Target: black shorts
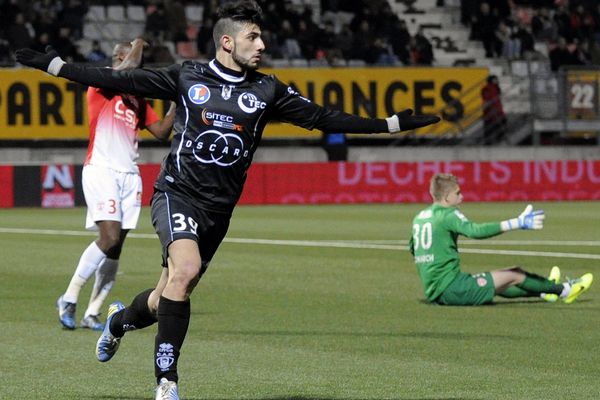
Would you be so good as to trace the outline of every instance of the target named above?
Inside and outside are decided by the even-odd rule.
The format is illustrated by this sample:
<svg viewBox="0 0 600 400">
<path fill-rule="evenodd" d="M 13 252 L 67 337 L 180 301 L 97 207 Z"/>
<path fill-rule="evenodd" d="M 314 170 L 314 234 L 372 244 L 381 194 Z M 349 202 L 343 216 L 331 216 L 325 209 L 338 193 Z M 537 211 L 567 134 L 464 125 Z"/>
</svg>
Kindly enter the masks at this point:
<svg viewBox="0 0 600 400">
<path fill-rule="evenodd" d="M 151 213 L 153 225 L 162 245 L 163 253 L 163 267 L 167 267 L 168 247 L 174 241 L 180 239 L 191 239 L 196 241 L 198 245 L 202 262 L 202 269 L 205 270 L 208 266 L 228 230 L 231 215 L 222 213 L 206 211 L 196 206 L 189 198 L 180 196 L 176 194 L 163 192 L 155 190 L 151 203 Z"/>
</svg>

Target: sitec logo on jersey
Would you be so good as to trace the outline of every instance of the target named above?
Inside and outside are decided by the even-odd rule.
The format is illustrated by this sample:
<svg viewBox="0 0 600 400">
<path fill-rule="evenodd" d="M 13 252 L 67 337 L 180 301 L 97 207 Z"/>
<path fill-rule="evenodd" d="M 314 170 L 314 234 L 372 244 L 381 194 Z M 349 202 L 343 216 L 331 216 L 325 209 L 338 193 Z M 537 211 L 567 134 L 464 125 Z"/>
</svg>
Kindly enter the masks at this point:
<svg viewBox="0 0 600 400">
<path fill-rule="evenodd" d="M 249 151 L 244 149 L 244 144 L 241 138 L 235 134 L 231 133 L 224 133 L 214 130 L 208 130 L 199 135 L 192 150 L 195 158 L 199 161 L 206 164 L 216 164 L 220 166 L 230 166 L 237 162 L 241 157 L 248 157 Z"/>
<path fill-rule="evenodd" d="M 203 104 L 209 101 L 211 95 L 208 87 L 202 84 L 197 84 L 190 87 L 188 91 L 188 96 L 194 104 Z"/>
<path fill-rule="evenodd" d="M 263 109 L 266 108 L 266 103 L 257 98 L 254 94 L 245 92 L 239 96 L 238 101 L 238 105 L 243 112 L 250 114 L 255 112 L 259 109 Z"/>
</svg>

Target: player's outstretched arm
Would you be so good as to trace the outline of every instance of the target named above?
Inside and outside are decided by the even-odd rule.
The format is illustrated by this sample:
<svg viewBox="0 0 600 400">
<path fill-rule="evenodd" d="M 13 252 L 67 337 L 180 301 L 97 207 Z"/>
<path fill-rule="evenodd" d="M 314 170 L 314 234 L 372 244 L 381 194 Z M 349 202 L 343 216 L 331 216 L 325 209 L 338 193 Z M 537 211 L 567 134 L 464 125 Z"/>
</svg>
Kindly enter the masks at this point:
<svg viewBox="0 0 600 400">
<path fill-rule="evenodd" d="M 20 49 L 15 52 L 18 63 L 44 71 L 52 75 L 68 79 L 89 86 L 157 99 L 177 100 L 177 82 L 180 69 L 180 65 L 176 64 L 160 69 L 134 69 L 119 71 L 108 68 L 86 66 L 65 62 L 51 46 L 47 46 L 45 54 L 28 48 Z"/>
<path fill-rule="evenodd" d="M 314 103 L 302 96 L 293 88 L 284 84 L 280 81 L 276 80 L 275 96 L 277 100 L 274 106 L 273 115 L 275 119 L 291 123 L 309 129 L 318 129 L 324 132 L 365 133 L 393 133 L 409 131 L 440 122 L 440 117 L 433 115 L 413 115 L 413 111 L 409 109 L 401 111 L 387 118 L 366 118 L 341 111 L 326 108 Z"/>
<path fill-rule="evenodd" d="M 507 231 L 511 230 L 522 229 L 530 230 L 531 229 L 535 230 L 539 230 L 543 228 L 544 218 L 545 220 L 545 215 L 543 210 L 534 210 L 532 205 L 530 203 L 525 209 L 518 217 L 507 220 L 501 222 L 501 227 L 503 231 Z"/>
</svg>

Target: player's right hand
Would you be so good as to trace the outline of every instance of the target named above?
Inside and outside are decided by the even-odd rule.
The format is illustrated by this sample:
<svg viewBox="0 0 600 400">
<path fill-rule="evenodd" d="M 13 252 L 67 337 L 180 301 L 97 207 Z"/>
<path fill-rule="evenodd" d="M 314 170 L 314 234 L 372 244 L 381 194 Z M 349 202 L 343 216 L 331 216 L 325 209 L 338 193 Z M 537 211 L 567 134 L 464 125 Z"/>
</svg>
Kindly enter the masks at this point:
<svg viewBox="0 0 600 400">
<path fill-rule="evenodd" d="M 51 46 L 47 46 L 44 53 L 39 52 L 29 48 L 20 49 L 15 52 L 16 60 L 21 64 L 42 70 L 56 76 L 65 62 L 60 57 L 56 51 Z"/>
<path fill-rule="evenodd" d="M 544 210 L 533 210 L 533 207 L 530 203 L 525 209 L 519 216 L 518 219 L 519 229 L 531 229 L 538 230 L 543 228 L 543 224 L 545 217 Z"/>
</svg>

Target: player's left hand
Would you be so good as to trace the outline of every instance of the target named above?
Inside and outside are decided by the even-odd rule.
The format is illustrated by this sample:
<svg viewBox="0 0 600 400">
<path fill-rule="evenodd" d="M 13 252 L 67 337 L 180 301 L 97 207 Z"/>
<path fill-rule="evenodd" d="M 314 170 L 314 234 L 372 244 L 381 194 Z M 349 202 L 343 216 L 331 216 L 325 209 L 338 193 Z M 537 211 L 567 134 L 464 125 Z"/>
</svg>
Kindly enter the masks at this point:
<svg viewBox="0 0 600 400">
<path fill-rule="evenodd" d="M 524 229 L 529 229 L 538 230 L 543 228 L 543 224 L 545 217 L 544 210 L 533 210 L 533 207 L 530 203 L 525 209 L 519 216 L 518 219 L 519 228 Z"/>
<path fill-rule="evenodd" d="M 409 131 L 436 123 L 441 120 L 438 116 L 425 114 L 423 115 L 413 115 L 413 109 L 406 109 L 387 119 L 390 132 L 393 133 L 401 131 Z"/>
<path fill-rule="evenodd" d="M 28 48 L 19 49 L 15 53 L 17 61 L 21 64 L 42 70 L 56 76 L 65 62 L 61 59 L 59 55 L 51 46 L 47 46 L 44 53 Z"/>
</svg>

